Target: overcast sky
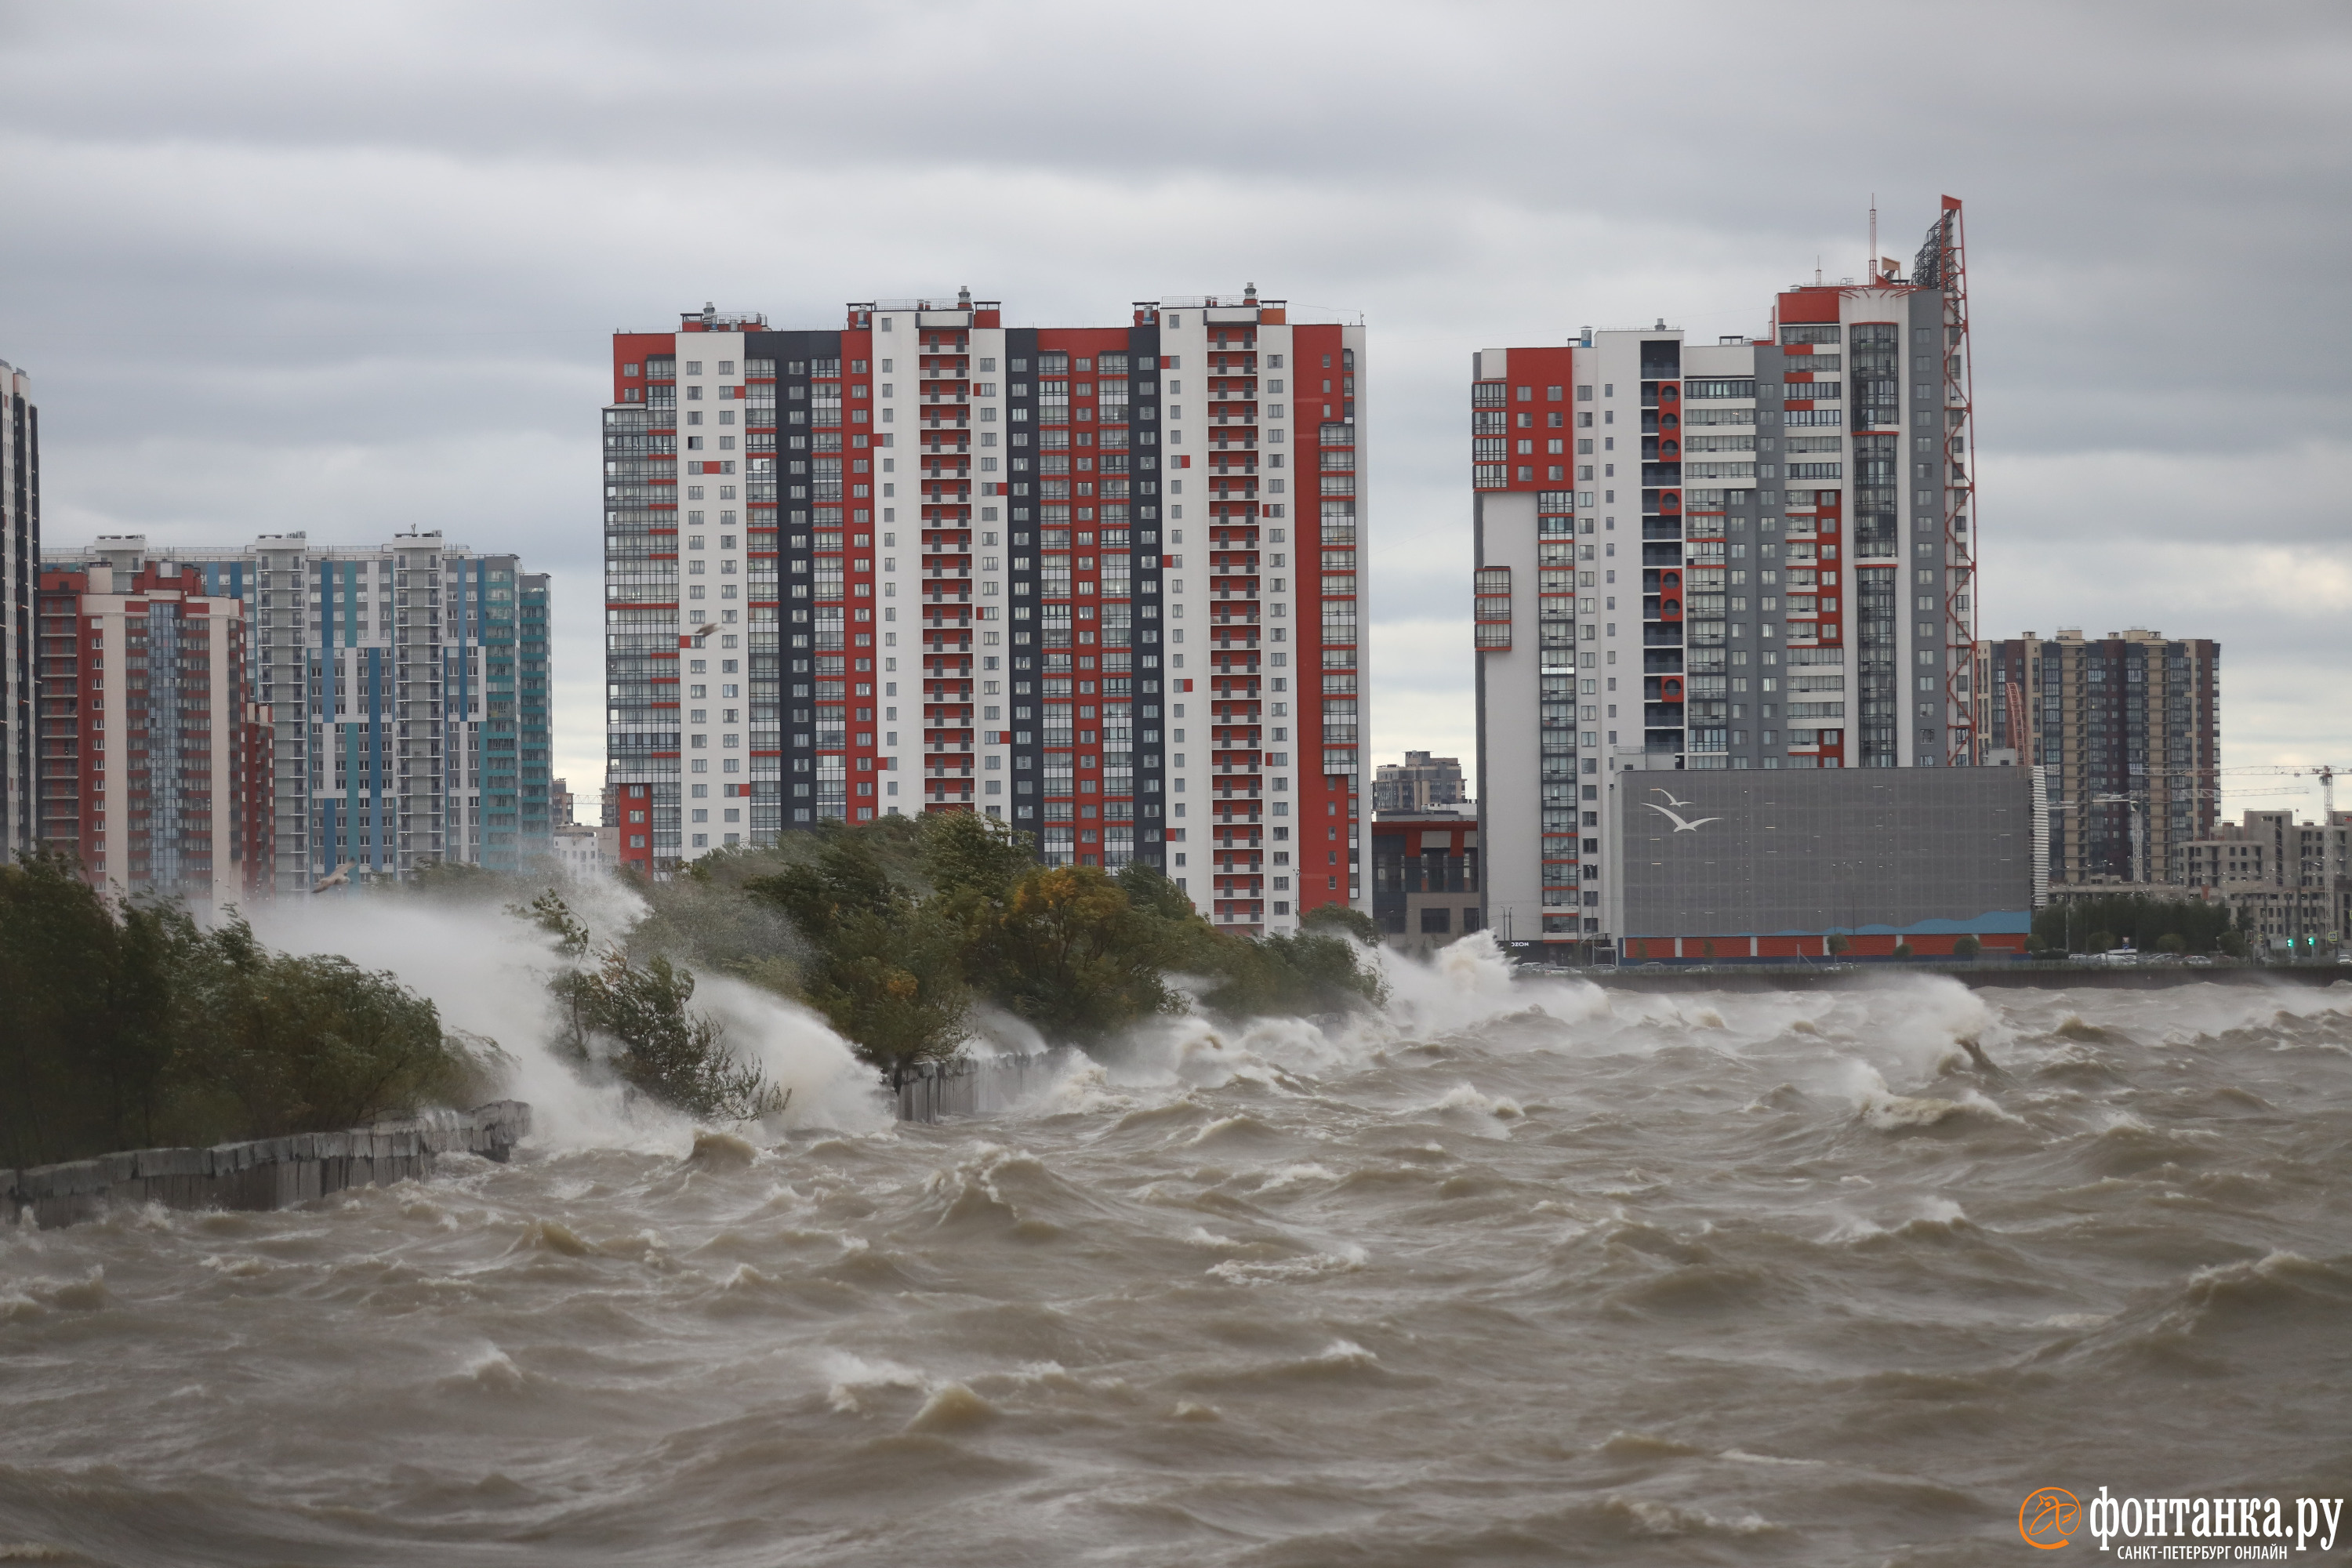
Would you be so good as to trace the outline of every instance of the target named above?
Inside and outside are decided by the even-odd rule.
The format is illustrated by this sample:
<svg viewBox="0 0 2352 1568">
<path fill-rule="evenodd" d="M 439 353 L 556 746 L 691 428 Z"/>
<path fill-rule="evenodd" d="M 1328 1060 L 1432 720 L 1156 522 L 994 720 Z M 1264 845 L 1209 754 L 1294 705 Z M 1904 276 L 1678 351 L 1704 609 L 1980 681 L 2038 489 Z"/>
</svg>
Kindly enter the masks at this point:
<svg viewBox="0 0 2352 1568">
<path fill-rule="evenodd" d="M 1367 321 L 1374 758 L 1423 748 L 1472 757 L 1466 386 L 1472 351 L 1665 319 L 1700 339 L 1762 329 L 1777 289 L 1861 272 L 1874 192 L 1885 253 L 1909 258 L 1945 192 L 1966 199 L 1975 337 L 1985 635 L 2145 626 L 2224 643 L 2223 765 L 2352 761 L 2352 9 L 2343 5 L 1118 5 L 31 4 L 0 0 L 0 356 L 31 372 L 43 411 L 46 533 L 52 544 L 141 531 L 162 542 L 229 542 L 294 528 L 339 542 L 434 526 L 475 547 L 516 549 L 557 584 L 557 767 L 589 795 L 602 773 L 598 410 L 613 329 L 662 330 L 707 300 L 788 326 L 836 326 L 844 300 L 973 289 L 1017 324 L 1120 323 L 1130 300 L 1258 287 L 1304 318 Z M 2234 775 L 2231 805 L 2292 804 L 2293 781 Z"/>
</svg>

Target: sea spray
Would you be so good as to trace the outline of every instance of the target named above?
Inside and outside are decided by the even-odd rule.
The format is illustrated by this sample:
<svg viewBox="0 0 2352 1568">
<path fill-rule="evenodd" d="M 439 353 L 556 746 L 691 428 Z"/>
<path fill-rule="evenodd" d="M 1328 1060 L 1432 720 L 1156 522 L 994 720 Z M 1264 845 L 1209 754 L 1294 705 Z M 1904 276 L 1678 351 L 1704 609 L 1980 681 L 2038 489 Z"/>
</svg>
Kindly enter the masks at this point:
<svg viewBox="0 0 2352 1568">
<path fill-rule="evenodd" d="M 534 1106 L 534 1142 L 544 1148 L 622 1147 L 682 1152 L 692 1143 L 694 1121 L 579 1070 L 549 1047 L 557 1026 L 545 982 L 559 963 L 542 931 L 493 905 L 415 896 L 350 898 L 324 896 L 297 904 L 289 900 L 262 906 L 256 933 L 292 952 L 341 953 L 364 968 L 386 970 L 435 1004 L 446 1026 L 492 1038 L 513 1061 L 510 1095 Z M 725 1043 L 764 1070 L 772 1084 L 793 1091 L 783 1125 L 877 1128 L 888 1120 L 872 1074 L 833 1030 L 803 1007 L 725 975 L 699 974 L 693 1005 L 725 1026 Z M 599 943 L 617 940 L 642 910 L 626 889 L 616 884 L 588 884 L 575 909 Z"/>
<path fill-rule="evenodd" d="M 1129 1054 L 1077 1058 L 1028 1105 L 983 1122 L 723 1133 L 752 1151 L 688 1163 L 694 1133 L 614 1117 L 614 1135 L 278 1214 L 136 1213 L 45 1235 L 0 1234 L 0 1538 L 72 1562 L 704 1563 L 1123 1562 L 1142 1568 L 1286 1563 L 1988 1561 L 2018 1551 L 2019 1501 L 2047 1486 L 2098 1496 L 2315 1496 L 2314 1434 L 2338 1431 L 2352 1376 L 2334 1355 L 2352 1294 L 2350 993 L 2282 999 L 2257 989 L 1979 993 L 1905 980 L 1823 993 L 1601 994 L 1576 980 L 1511 979 L 1476 948 L 1445 963 L 1387 959 L 1388 1011 L 1238 1026 L 1199 1016 L 1150 1021 Z M 467 975 L 535 1001 L 532 953 L 444 921 L 442 945 L 511 954 Z M 2010 1085 L 1952 1066 L 1964 1035 L 1993 1047 Z M 777 1069 L 831 1058 L 779 1024 Z M 2073 1015 L 2103 1037 L 2053 1035 Z"/>
</svg>

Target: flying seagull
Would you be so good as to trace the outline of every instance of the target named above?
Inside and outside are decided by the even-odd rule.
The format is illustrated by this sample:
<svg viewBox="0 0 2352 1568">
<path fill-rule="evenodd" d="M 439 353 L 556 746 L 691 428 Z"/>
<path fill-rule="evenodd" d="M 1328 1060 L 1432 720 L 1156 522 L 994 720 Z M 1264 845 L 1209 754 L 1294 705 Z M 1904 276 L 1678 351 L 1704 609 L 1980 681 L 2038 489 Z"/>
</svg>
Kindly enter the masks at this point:
<svg viewBox="0 0 2352 1568">
<path fill-rule="evenodd" d="M 1654 787 L 1652 792 L 1664 796 L 1669 805 L 1678 809 L 1688 808 L 1696 803 L 1675 798 L 1668 790 Z"/>
<path fill-rule="evenodd" d="M 1696 821 L 1685 821 L 1674 811 L 1653 804 L 1643 803 L 1646 808 L 1658 813 L 1675 823 L 1675 832 L 1694 832 L 1705 824 L 1723 819 L 1719 817 L 1702 818 Z"/>
</svg>

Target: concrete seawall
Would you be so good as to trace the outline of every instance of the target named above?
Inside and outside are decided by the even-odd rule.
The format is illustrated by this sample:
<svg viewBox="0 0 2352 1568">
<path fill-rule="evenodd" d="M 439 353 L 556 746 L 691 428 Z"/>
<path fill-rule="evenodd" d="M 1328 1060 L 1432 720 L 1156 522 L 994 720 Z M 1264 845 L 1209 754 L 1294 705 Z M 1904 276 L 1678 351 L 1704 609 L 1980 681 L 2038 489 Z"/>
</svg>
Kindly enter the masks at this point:
<svg viewBox="0 0 2352 1568">
<path fill-rule="evenodd" d="M 2200 984 L 2329 986 L 2340 981 L 2352 982 L 2352 968 L 2328 965 L 2158 966 L 2125 967 L 2051 963 L 1973 966 L 1962 964 L 1907 964 L 1873 962 L 1848 965 L 1660 965 L 1622 969 L 1523 966 L 1516 973 L 1528 980 L 1554 976 L 1587 979 L 1606 988 L 1658 992 L 1716 991 L 1786 991 L 1865 988 L 1899 975 L 1940 974 L 1971 988 L 2100 989 L 2160 989 Z"/>
<path fill-rule="evenodd" d="M 114 1152 L 90 1160 L 15 1170 L 0 1169 L 0 1217 L 15 1222 L 27 1210 L 43 1228 L 93 1217 L 111 1204 L 156 1202 L 173 1208 L 263 1210 L 286 1207 L 352 1187 L 430 1176 L 438 1154 L 463 1151 L 501 1162 L 531 1125 L 530 1105 L 504 1100 L 465 1112 L 446 1112 L 346 1131 L 310 1133 L 198 1148 L 163 1148 Z"/>
<path fill-rule="evenodd" d="M 981 1058 L 959 1057 L 943 1061 L 917 1063 L 896 1070 L 887 1080 L 899 1121 L 936 1122 L 945 1116 L 969 1116 L 1003 1110 L 1049 1083 L 1069 1053 L 1055 1052 Z"/>
</svg>

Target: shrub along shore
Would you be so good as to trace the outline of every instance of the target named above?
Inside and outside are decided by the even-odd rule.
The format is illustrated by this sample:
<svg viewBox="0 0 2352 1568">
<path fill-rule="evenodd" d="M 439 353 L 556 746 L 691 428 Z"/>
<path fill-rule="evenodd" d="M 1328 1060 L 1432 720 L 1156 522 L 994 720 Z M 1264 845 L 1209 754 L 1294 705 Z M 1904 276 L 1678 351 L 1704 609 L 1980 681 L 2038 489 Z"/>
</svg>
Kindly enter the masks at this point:
<svg viewBox="0 0 2352 1568">
<path fill-rule="evenodd" d="M 991 1009 L 1025 1024 L 1049 1043 L 1103 1052 L 1139 1022 L 1199 1007 L 1219 1018 L 1336 1013 L 1379 1005 L 1386 993 L 1365 947 L 1378 939 L 1369 917 L 1345 908 L 1318 911 L 1300 933 L 1253 939 L 1218 931 L 1155 869 L 1135 863 L 1111 874 L 1090 867 L 1040 867 L 1025 837 L 978 815 L 943 814 L 787 835 L 782 846 L 708 855 L 675 880 L 638 887 L 650 910 L 601 962 L 724 973 L 804 1004 L 825 1017 L 868 1061 L 884 1070 L 952 1055 Z M 574 959 L 585 958 L 584 931 L 551 893 L 526 908 Z"/>
<path fill-rule="evenodd" d="M 1137 1024 L 1196 1008 L 1220 1019 L 1346 1013 L 1382 1003 L 1370 919 L 1345 908 L 1318 910 L 1300 933 L 1252 939 L 1217 931 L 1150 868 L 1039 867 L 1024 837 L 985 817 L 952 814 L 792 834 L 779 847 L 709 855 L 671 881 L 635 887 L 647 907 L 627 930 L 600 946 L 558 890 L 458 866 L 359 897 L 448 901 L 530 921 L 551 944 L 547 1044 L 582 1073 L 704 1120 L 745 1120 L 782 1110 L 787 1097 L 731 1047 L 719 1020 L 692 1005 L 698 973 L 724 974 L 815 1010 L 882 1073 L 952 1056 L 992 1013 L 1016 1020 L 1048 1043 L 1107 1053 Z M 497 1043 L 446 1027 L 432 1004 L 387 972 L 367 972 L 345 958 L 273 953 L 234 912 L 207 930 L 177 906 L 101 899 L 67 858 L 36 854 L 0 872 L 0 1165 L 32 1166 L 145 1146 L 212 1144 L 343 1128 L 497 1098 L 509 1061 Z"/>
<path fill-rule="evenodd" d="M 431 1106 L 466 1106 L 494 1099 L 502 1059 L 494 1044 L 444 1028 L 433 1005 L 387 973 L 371 973 L 339 956 L 299 957 L 268 952 L 240 916 L 205 929 L 174 905 L 109 903 L 87 885 L 68 858 L 35 855 L 0 870 L 0 1166 L 27 1167 L 129 1149 L 215 1144 L 363 1125 Z"/>
</svg>

